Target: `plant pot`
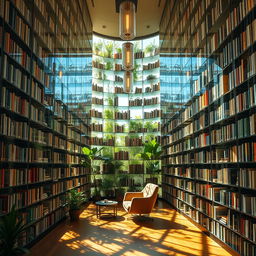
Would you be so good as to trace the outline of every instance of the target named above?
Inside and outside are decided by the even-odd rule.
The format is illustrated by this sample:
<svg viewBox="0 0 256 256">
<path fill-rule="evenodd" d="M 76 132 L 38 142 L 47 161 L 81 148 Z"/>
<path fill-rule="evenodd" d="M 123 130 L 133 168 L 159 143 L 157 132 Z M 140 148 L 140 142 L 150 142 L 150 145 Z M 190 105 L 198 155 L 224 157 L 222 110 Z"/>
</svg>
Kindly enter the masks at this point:
<svg viewBox="0 0 256 256">
<path fill-rule="evenodd" d="M 79 210 L 69 210 L 70 220 L 73 221 L 79 221 L 79 217 L 81 213 L 81 212 L 80 208 Z"/>
<path fill-rule="evenodd" d="M 101 195 L 94 195 L 92 199 L 93 199 L 93 202 L 96 202 L 101 200 Z"/>
<path fill-rule="evenodd" d="M 118 202 L 122 202 L 124 198 L 124 193 L 119 193 L 117 194 L 116 195 L 116 201 Z"/>
</svg>

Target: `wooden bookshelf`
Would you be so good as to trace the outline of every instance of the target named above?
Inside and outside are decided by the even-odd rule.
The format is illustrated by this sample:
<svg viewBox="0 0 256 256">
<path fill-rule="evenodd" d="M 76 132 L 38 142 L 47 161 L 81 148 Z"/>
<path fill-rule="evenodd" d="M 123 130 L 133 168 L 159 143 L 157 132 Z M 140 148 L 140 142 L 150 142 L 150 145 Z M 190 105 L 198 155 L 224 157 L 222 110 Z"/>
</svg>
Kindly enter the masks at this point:
<svg viewBox="0 0 256 256">
<path fill-rule="evenodd" d="M 60 1 L 36 0 L 32 1 L 22 0 L 2 0 L 0 4 L 0 121 L 0 214 L 3 215 L 8 213 L 13 205 L 18 209 L 26 228 L 23 240 L 18 242 L 24 246 L 29 246 L 58 224 L 66 215 L 66 194 L 70 189 L 75 188 L 90 194 L 90 171 L 81 165 L 82 153 L 82 147 L 89 147 L 90 128 L 87 122 L 70 110 L 69 103 L 57 95 L 57 81 L 59 74 L 55 68 L 60 60 L 54 54 L 65 54 L 75 52 L 80 53 L 86 43 L 90 49 L 90 33 L 86 34 L 81 31 L 91 31 L 91 23 L 86 16 L 84 21 L 80 5 L 81 1 Z"/>
<path fill-rule="evenodd" d="M 186 75 L 190 83 L 190 99 L 175 113 L 167 119 L 163 120 L 162 130 L 163 138 L 162 142 L 165 152 L 162 160 L 163 172 L 163 197 L 185 215 L 199 225 L 211 235 L 235 254 L 248 256 L 256 254 L 256 167 L 256 146 L 255 115 L 256 111 L 255 62 L 255 42 L 256 2 L 251 0 L 241 1 L 232 1 L 212 0 L 199 1 L 195 0 L 178 2 L 167 1 L 167 9 L 172 6 L 173 10 L 163 16 L 160 28 L 161 52 L 175 54 L 181 58 L 191 60 L 187 67 L 190 72 Z"/>
</svg>

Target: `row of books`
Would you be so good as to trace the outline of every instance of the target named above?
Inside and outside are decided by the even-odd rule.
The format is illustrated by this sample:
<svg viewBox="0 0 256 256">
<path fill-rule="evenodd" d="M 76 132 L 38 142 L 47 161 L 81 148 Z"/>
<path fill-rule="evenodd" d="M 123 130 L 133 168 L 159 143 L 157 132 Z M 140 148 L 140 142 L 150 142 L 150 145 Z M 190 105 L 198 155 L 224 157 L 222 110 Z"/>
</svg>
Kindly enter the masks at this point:
<svg viewBox="0 0 256 256">
<path fill-rule="evenodd" d="M 123 125 L 115 125 L 115 132 L 122 133 L 124 132 L 125 126 Z"/>
<path fill-rule="evenodd" d="M 103 63 L 101 63 L 97 61 L 92 61 L 92 66 L 95 68 L 101 69 L 105 69 L 105 64 Z"/>
<path fill-rule="evenodd" d="M 200 224 L 206 228 L 213 234 L 224 242 L 228 244 L 234 249 L 239 252 L 243 251 L 243 255 L 249 256 L 250 255 L 254 255 L 255 250 L 255 246 L 251 243 L 244 240 L 242 246 L 240 243 L 241 236 L 229 229 L 230 227 L 235 231 L 241 232 L 236 229 L 232 228 L 233 223 L 237 222 L 232 218 L 232 214 L 229 209 L 227 213 L 226 212 L 227 216 L 220 216 L 215 220 L 206 216 L 206 215 L 202 214 L 192 207 L 185 203 L 171 196 L 170 194 L 173 194 L 173 190 L 169 193 L 164 193 L 164 198 L 171 202 L 174 206 L 179 207 L 180 210 Z M 249 237 L 250 240 L 253 237 Z"/>
<path fill-rule="evenodd" d="M 130 164 L 129 167 L 129 173 L 132 174 L 143 174 L 144 172 L 144 165 L 142 164 Z"/>
<path fill-rule="evenodd" d="M 55 119 L 54 118 L 51 122 L 52 126 L 53 129 L 57 132 L 65 136 L 67 135 L 67 125 L 63 122 L 61 122 Z"/>
<path fill-rule="evenodd" d="M 105 139 L 97 137 L 91 137 L 90 140 L 90 145 L 99 145 L 110 146 L 114 146 L 115 144 L 115 140 L 114 138 L 110 139 Z"/>
<path fill-rule="evenodd" d="M 39 107 L 32 105 L 34 104 L 30 104 L 30 119 L 41 124 L 46 125 L 45 118 L 45 114 L 44 109 L 38 108 Z M 27 107 L 27 112 L 29 109 L 28 104 L 26 107 Z"/>
<path fill-rule="evenodd" d="M 235 8 L 229 15 L 226 20 L 227 20 L 227 23 L 223 22 L 222 26 L 219 28 L 218 32 L 214 33 L 211 42 L 210 46 L 211 52 L 215 51 L 218 47 L 219 44 L 224 41 L 227 36 L 240 24 L 239 19 L 241 22 L 251 10 L 253 8 L 253 4 L 249 7 L 241 1 L 239 4 L 239 7 Z M 256 32 L 254 28 L 255 21 L 254 19 L 248 24 L 246 24 L 246 26 L 242 33 L 240 35 L 242 36 L 241 45 L 242 49 L 246 49 L 248 47 L 255 41 L 256 37 Z M 234 19 L 235 18 L 238 20 L 234 21 Z M 236 46 L 234 49 L 237 48 Z M 235 17 L 233 16 L 236 15 Z"/>
<path fill-rule="evenodd" d="M 29 117 L 29 104 L 28 100 L 17 95 L 9 89 L 5 87 L 2 87 L 1 94 L 1 106 L 19 114 L 26 117 Z"/>
<path fill-rule="evenodd" d="M 150 105 L 159 104 L 159 98 L 158 97 L 154 97 L 150 99 L 145 99 L 144 97 L 144 105 L 147 106 L 145 105 Z"/>
<path fill-rule="evenodd" d="M 196 180 L 201 180 L 216 183 L 227 184 L 236 186 L 241 185 L 239 186 L 246 187 L 255 188 L 256 184 L 252 179 L 249 183 L 249 178 L 254 176 L 256 173 L 253 172 L 253 169 L 247 168 L 248 169 L 230 168 L 210 169 L 200 168 L 202 169 L 196 168 L 192 168 L 172 167 L 166 168 L 168 167 L 164 168 L 164 173 L 166 174 L 170 174 L 176 176 L 188 178 L 192 178 Z M 246 184 L 248 185 L 243 185 Z"/>
<path fill-rule="evenodd" d="M 142 184 L 135 183 L 135 179 L 133 178 L 124 177 L 120 178 L 119 182 L 120 186 L 127 187 L 132 187 L 137 185 L 141 185 Z"/>
<path fill-rule="evenodd" d="M 2 161 L 15 162 L 24 162 L 31 163 L 35 162 L 42 163 L 63 163 L 61 164 L 69 163 L 74 164 L 79 163 L 79 156 L 56 152 L 50 153 L 52 152 L 48 149 L 38 148 L 23 147 L 13 144 L 7 144 L 1 141 L 0 146 L 0 160 Z M 73 152 L 76 153 L 80 153 L 78 152 Z"/>
<path fill-rule="evenodd" d="M 92 104 L 96 104 L 103 105 L 103 98 L 100 98 L 92 97 Z"/>
<path fill-rule="evenodd" d="M 183 180 L 179 178 L 171 177 L 166 177 L 162 180 L 166 183 L 171 184 L 177 188 L 179 188 L 176 192 L 176 196 L 182 195 L 181 199 L 184 200 L 189 197 L 188 203 L 198 208 L 205 208 L 200 204 L 205 202 L 200 198 L 196 197 L 198 195 L 202 196 L 214 201 L 214 202 L 222 204 L 224 206 L 220 206 L 212 208 L 207 207 L 207 214 L 216 218 L 217 213 L 215 212 L 216 208 L 221 207 L 222 210 L 227 211 L 226 206 L 234 209 L 239 210 L 247 214 L 255 216 L 256 210 L 256 198 L 250 194 L 242 194 L 235 190 L 231 191 L 226 187 L 214 187 L 210 184 L 204 184 L 191 181 Z M 190 196 L 186 194 L 179 192 L 179 189 L 190 192 L 196 194 Z"/>
<path fill-rule="evenodd" d="M 177 155 L 171 156 L 165 159 L 167 164 L 171 164 L 194 163 L 226 163 L 233 162 L 231 163 L 242 162 L 256 162 L 256 142 L 246 142 L 248 143 L 243 143 L 237 146 L 229 146 L 225 148 L 212 148 L 211 151 L 201 149 L 203 151 L 196 152 Z"/>
<path fill-rule="evenodd" d="M 256 134 L 255 125 L 255 113 L 246 118 L 238 119 L 237 124 L 233 123 L 229 124 L 230 125 L 225 125 L 210 132 L 210 138 L 211 144 L 222 143 L 234 139 L 239 138 L 243 138 L 252 135 Z M 184 138 L 182 144 L 182 148 L 187 150 L 192 149 L 197 145 L 193 138 L 188 140 L 183 137 L 193 134 L 194 131 L 199 131 L 209 125 L 205 121 L 205 116 L 203 113 L 199 118 L 185 127 L 170 135 L 165 137 L 163 142 L 165 145 L 173 143 L 177 140 Z M 165 128 L 167 132 L 171 130 L 170 125 Z M 205 135 L 205 139 L 202 140 L 207 142 L 208 138 L 208 135 Z M 208 145 L 205 143 L 201 145 Z M 212 114 L 215 112 L 211 112 Z"/>
<path fill-rule="evenodd" d="M 148 63 L 147 65 L 143 65 L 143 70 L 147 70 L 154 69 L 160 67 L 160 63 L 161 62 L 157 61 L 154 63 Z"/>
<path fill-rule="evenodd" d="M 3 78 L 5 79 L 15 86 L 23 91 L 28 94 L 30 94 L 30 80 L 27 74 L 26 73 L 21 71 L 21 68 L 18 67 L 8 59 L 7 55 L 3 55 Z"/>
<path fill-rule="evenodd" d="M 168 154 L 176 153 L 181 152 L 185 150 L 191 150 L 193 149 L 207 146 L 211 144 L 216 144 L 221 143 L 240 138 L 244 138 L 255 134 L 255 121 L 256 115 L 254 114 L 250 116 L 251 117 L 240 119 L 236 123 L 232 123 L 228 125 L 223 126 L 219 129 L 211 130 L 210 133 L 203 133 L 198 135 L 193 138 L 185 139 L 181 142 L 176 144 L 170 145 L 168 148 Z M 168 144 L 173 142 L 171 136 L 165 138 L 165 143 Z M 191 131 L 185 134 L 192 134 Z M 193 130 L 197 130 L 191 128 L 191 126 L 187 126 Z"/>
<path fill-rule="evenodd" d="M 117 160 L 129 160 L 129 152 L 127 151 L 118 151 L 120 152 L 115 152 L 114 155 L 114 159 Z"/>
<path fill-rule="evenodd" d="M 25 169 L 27 168 L 12 169 L 14 168 L 9 169 L 5 169 L 5 168 L 0 170 L 0 188 L 7 188 L 15 186 L 19 186 L 36 183 L 48 181 L 52 180 L 56 180 L 64 178 L 71 178 L 75 176 L 84 175 L 89 173 L 88 169 L 84 167 L 79 167 L 57 168 L 43 168 L 34 167 L 34 168 Z"/>
<path fill-rule="evenodd" d="M 19 14 L 15 9 L 10 3 L 10 1 L 6 1 L 5 8 L 5 20 L 19 36 L 22 40 L 24 42 L 28 45 L 30 44 L 30 40 L 31 32 L 29 25 L 26 22 Z"/>
<path fill-rule="evenodd" d="M 121 94 L 124 93 L 123 87 L 115 87 L 114 92 L 117 93 Z"/>
<path fill-rule="evenodd" d="M 91 129 L 92 131 L 103 132 L 103 125 L 101 124 L 92 123 L 91 125 Z"/>
<path fill-rule="evenodd" d="M 123 82 L 123 78 L 119 76 L 115 75 L 115 82 Z"/>
<path fill-rule="evenodd" d="M 18 43 L 14 40 L 9 32 L 5 32 L 5 36 L 4 38 L 5 40 L 4 45 L 4 49 L 7 54 L 24 68 L 28 70 L 30 69 L 31 60 L 30 57 L 25 50 L 22 49 Z"/>
<path fill-rule="evenodd" d="M 48 88 L 49 88 L 50 81 L 50 77 L 48 73 L 44 70 L 44 66 L 43 68 L 40 63 L 37 63 L 39 62 L 33 59 L 32 62 L 32 74 L 38 81 L 42 83 L 42 85 Z"/>
<path fill-rule="evenodd" d="M 144 112 L 144 118 L 148 119 L 152 118 L 161 117 L 161 110 L 156 109 L 150 112 Z"/>
<path fill-rule="evenodd" d="M 58 117 L 63 118 L 61 119 L 66 119 L 67 115 L 67 107 L 62 101 L 56 100 L 54 100 L 52 101 L 53 105 L 49 105 L 53 107 L 54 114 Z"/>
<path fill-rule="evenodd" d="M 27 122 L 18 121 L 14 120 L 4 113 L 3 113 L 1 114 L 0 115 L 0 134 L 21 139 L 28 140 L 28 136 L 29 126 Z"/>
<path fill-rule="evenodd" d="M 32 97 L 42 104 L 44 104 L 44 91 L 42 87 L 38 82 L 33 79 L 32 78 L 31 91 L 30 96 Z"/>
<path fill-rule="evenodd" d="M 121 112 L 116 112 L 114 113 L 115 119 L 121 119 L 126 120 L 130 119 L 130 111 L 125 111 Z"/>
<path fill-rule="evenodd" d="M 42 41 L 47 47 L 47 50 L 51 52 L 53 51 L 55 43 L 54 45 L 54 39 L 48 31 L 49 31 L 49 28 L 46 26 L 45 25 L 44 20 L 40 19 L 40 17 L 36 16 L 35 15 L 33 26 L 35 34 L 34 36 L 36 37 L 38 41 Z"/>
<path fill-rule="evenodd" d="M 160 83 L 156 84 L 154 84 L 149 87 L 146 87 L 145 89 L 145 93 L 148 93 L 158 91 L 160 90 Z M 137 93 L 136 90 L 135 93 Z M 142 93 L 142 92 L 143 91 L 139 92 Z"/>
<path fill-rule="evenodd" d="M 81 137 L 81 133 L 77 131 L 76 131 L 73 129 L 68 127 L 67 132 L 67 138 L 70 139 L 71 139 L 77 142 L 80 142 Z"/>
<path fill-rule="evenodd" d="M 121 64 L 119 64 L 115 63 L 114 69 L 115 68 L 114 70 L 117 71 L 122 71 L 123 69 Z"/>
<path fill-rule="evenodd" d="M 91 109 L 90 111 L 90 115 L 91 117 L 102 118 L 102 112 L 99 111 L 94 109 Z"/>
<path fill-rule="evenodd" d="M 92 91 L 104 92 L 103 91 L 103 86 L 100 86 L 94 83 L 92 85 Z"/>
<path fill-rule="evenodd" d="M 129 100 L 129 106 L 142 106 L 142 99 L 138 98 L 137 99 L 131 100 Z"/>
<path fill-rule="evenodd" d="M 143 145 L 142 138 L 142 137 L 135 138 L 125 137 L 125 146 L 141 146 Z"/>
</svg>

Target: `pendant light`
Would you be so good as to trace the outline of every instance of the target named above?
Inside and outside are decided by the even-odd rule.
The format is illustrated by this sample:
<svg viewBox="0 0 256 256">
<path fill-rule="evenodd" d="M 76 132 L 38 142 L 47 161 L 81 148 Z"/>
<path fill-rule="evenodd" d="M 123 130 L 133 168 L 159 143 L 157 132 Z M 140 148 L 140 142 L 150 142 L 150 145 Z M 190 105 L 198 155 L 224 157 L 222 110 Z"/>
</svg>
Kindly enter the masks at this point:
<svg viewBox="0 0 256 256">
<path fill-rule="evenodd" d="M 122 65 L 124 70 L 129 71 L 133 69 L 134 67 L 134 57 L 133 44 L 129 42 L 127 42 L 122 44 Z"/>
<path fill-rule="evenodd" d="M 119 10 L 119 30 L 120 38 L 124 40 L 131 40 L 135 38 L 136 34 L 136 21 L 135 16 L 136 8 L 134 3 L 130 1 L 124 1 L 120 3 Z"/>
<path fill-rule="evenodd" d="M 131 71 L 126 71 L 124 74 L 124 90 L 127 94 L 128 93 L 132 92 L 133 86 L 133 72 Z"/>
</svg>

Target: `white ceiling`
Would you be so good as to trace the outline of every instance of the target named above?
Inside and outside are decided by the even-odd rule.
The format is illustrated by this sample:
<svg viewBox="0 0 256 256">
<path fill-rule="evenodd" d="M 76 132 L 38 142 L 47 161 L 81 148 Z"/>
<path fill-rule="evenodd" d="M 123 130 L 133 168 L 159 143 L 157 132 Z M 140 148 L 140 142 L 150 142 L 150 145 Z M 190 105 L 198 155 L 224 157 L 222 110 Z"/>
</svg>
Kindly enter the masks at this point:
<svg viewBox="0 0 256 256">
<path fill-rule="evenodd" d="M 119 37 L 118 28 L 118 14 L 116 11 L 115 0 L 87 0 L 87 3 L 93 25 L 93 31 L 107 36 L 114 37 Z M 159 25 L 161 17 L 165 2 L 165 0 L 138 0 L 136 19 L 137 26 L 136 27 L 136 37 L 144 36 L 155 33 L 159 31 Z"/>
</svg>

